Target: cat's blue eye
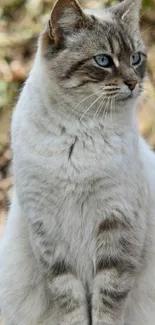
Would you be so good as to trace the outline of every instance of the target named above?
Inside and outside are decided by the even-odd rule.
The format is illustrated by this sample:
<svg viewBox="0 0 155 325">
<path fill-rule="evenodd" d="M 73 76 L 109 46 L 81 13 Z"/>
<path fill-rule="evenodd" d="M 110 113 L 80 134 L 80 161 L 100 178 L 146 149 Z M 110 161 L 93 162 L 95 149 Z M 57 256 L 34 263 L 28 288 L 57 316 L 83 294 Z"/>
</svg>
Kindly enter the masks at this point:
<svg viewBox="0 0 155 325">
<path fill-rule="evenodd" d="M 135 53 L 131 56 L 131 65 L 134 66 L 139 65 L 142 61 L 142 54 L 139 52 Z"/>
<path fill-rule="evenodd" d="M 95 62 L 99 65 L 99 66 L 107 68 L 113 66 L 114 64 L 112 58 L 108 55 L 101 54 L 94 57 Z"/>
</svg>

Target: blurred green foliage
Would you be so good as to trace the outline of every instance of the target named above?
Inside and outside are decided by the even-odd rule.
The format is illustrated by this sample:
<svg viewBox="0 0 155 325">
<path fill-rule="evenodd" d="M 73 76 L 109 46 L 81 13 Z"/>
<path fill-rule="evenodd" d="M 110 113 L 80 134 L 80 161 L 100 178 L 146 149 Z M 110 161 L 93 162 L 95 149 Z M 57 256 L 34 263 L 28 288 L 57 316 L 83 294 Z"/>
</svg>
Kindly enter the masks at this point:
<svg viewBox="0 0 155 325">
<path fill-rule="evenodd" d="M 153 4 L 152 0 L 143 0 L 143 7 L 144 9 L 150 7 L 154 6 L 153 5 Z"/>
</svg>

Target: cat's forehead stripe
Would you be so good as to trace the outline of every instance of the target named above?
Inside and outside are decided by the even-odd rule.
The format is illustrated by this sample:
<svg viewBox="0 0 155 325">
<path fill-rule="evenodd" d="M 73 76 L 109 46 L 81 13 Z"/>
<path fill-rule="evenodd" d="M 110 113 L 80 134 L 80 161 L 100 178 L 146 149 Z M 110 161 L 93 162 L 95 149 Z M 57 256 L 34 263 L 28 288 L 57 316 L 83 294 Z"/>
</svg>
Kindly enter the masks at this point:
<svg viewBox="0 0 155 325">
<path fill-rule="evenodd" d="M 120 33 L 115 34 L 113 33 L 109 33 L 109 34 L 106 40 L 105 39 L 105 44 L 106 50 L 110 53 L 111 53 L 116 56 L 115 57 L 119 58 L 120 56 L 123 52 L 126 53 L 126 52 L 129 53 L 129 51 L 133 51 L 133 47 L 130 41 L 129 40 L 125 40 L 123 35 Z"/>
<path fill-rule="evenodd" d="M 129 53 L 130 50 L 132 52 L 134 48 L 134 47 L 130 39 L 129 35 L 125 37 L 125 35 L 123 35 L 123 31 L 121 32 L 120 30 L 117 35 L 117 39 L 118 43 L 117 44 L 117 52 L 122 54 L 122 51 L 124 51 L 124 53 Z"/>
</svg>

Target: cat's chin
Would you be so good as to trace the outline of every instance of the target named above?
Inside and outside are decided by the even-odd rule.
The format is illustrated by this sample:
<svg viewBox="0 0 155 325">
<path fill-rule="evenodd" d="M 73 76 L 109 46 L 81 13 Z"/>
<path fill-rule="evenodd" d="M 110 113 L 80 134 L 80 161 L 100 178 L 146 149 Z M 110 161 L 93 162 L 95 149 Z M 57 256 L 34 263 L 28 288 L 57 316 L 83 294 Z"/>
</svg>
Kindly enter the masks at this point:
<svg viewBox="0 0 155 325">
<path fill-rule="evenodd" d="M 135 101 L 138 99 L 139 95 L 140 94 L 135 94 L 131 93 L 132 94 L 126 94 L 120 97 L 117 97 L 116 100 L 118 102 L 132 101 L 136 100 Z"/>
</svg>

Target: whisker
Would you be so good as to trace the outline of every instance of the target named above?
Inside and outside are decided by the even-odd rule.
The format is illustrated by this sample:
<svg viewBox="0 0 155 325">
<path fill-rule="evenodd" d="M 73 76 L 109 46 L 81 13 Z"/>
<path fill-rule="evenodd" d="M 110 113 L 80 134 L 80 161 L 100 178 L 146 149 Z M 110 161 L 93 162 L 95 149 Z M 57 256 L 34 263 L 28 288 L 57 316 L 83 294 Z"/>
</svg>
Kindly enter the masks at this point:
<svg viewBox="0 0 155 325">
<path fill-rule="evenodd" d="M 139 102 L 140 105 L 142 109 L 142 111 L 145 111 L 145 115 L 150 119 L 150 112 L 149 114 L 148 110 L 146 110 L 145 104 L 141 102 Z"/>
<path fill-rule="evenodd" d="M 150 105 L 153 109 L 155 109 L 155 105 L 143 94 L 142 93 L 142 97 L 144 97 L 144 98 Z"/>
<path fill-rule="evenodd" d="M 67 118 L 68 118 L 73 114 L 77 107 L 81 106 L 79 105 L 81 104 L 87 100 L 88 99 L 92 97 L 93 96 L 94 96 L 99 93 L 103 92 L 103 90 L 100 90 L 96 92 L 83 99 L 81 102 L 76 105 L 68 116 Z"/>
<path fill-rule="evenodd" d="M 111 126 L 113 124 L 112 121 L 111 107 L 111 98 L 109 98 L 109 102 L 110 114 L 109 116 L 111 121 Z"/>
<path fill-rule="evenodd" d="M 152 28 L 154 28 L 155 26 L 155 25 L 153 25 L 149 27 L 145 30 L 140 33 L 143 34 Z"/>
<path fill-rule="evenodd" d="M 102 91 L 101 97 L 100 95 L 86 110 L 82 115 L 80 119 L 81 122 L 83 118 L 94 104 L 104 95 Z"/>
<path fill-rule="evenodd" d="M 148 8 L 144 11 L 142 13 L 140 16 L 140 20 L 144 14 L 150 10 L 150 7 Z"/>
<path fill-rule="evenodd" d="M 116 120 L 116 113 L 115 115 L 116 111 L 116 108 L 114 98 L 115 100 L 116 96 L 113 97 L 113 101 L 114 115 L 114 124 Z M 115 129 L 115 124 L 114 127 Z"/>
<path fill-rule="evenodd" d="M 155 95 L 155 92 L 150 90 L 151 89 L 144 88 L 144 87 L 141 89 L 149 92 Z"/>
<path fill-rule="evenodd" d="M 139 103 L 142 108 L 142 110 L 145 110 L 145 106 L 143 105 L 141 101 Z M 146 110 L 146 112 L 148 116 L 148 112 Z"/>
<path fill-rule="evenodd" d="M 102 106 L 105 100 L 105 97 L 102 101 L 101 99 L 101 102 L 98 107 L 98 108 L 95 113 L 93 119 L 94 121 L 95 117 L 97 117 L 98 112 L 100 115 L 100 112 L 102 108 Z"/>
<path fill-rule="evenodd" d="M 104 119 L 105 121 L 107 116 L 108 118 L 108 112 L 109 102 L 110 104 L 109 100 L 108 100 L 106 108 L 103 122 L 104 122 Z M 110 118 L 110 117 L 109 116 L 109 118 Z M 106 125 L 106 124 L 105 123 L 105 125 Z"/>
<path fill-rule="evenodd" d="M 111 100 L 111 106 L 110 107 L 112 119 L 112 123 L 113 133 L 115 133 L 114 130 L 115 129 L 114 126 L 113 113 L 113 98 L 109 99 Z"/>
<path fill-rule="evenodd" d="M 104 104 L 106 104 L 106 99 L 104 98 L 102 102 L 102 106 L 100 112 L 100 114 L 103 108 Z"/>
<path fill-rule="evenodd" d="M 101 122 L 103 124 L 107 111 L 109 103 L 109 99 L 107 97 L 107 101 L 105 107 L 103 111 Z"/>
</svg>

